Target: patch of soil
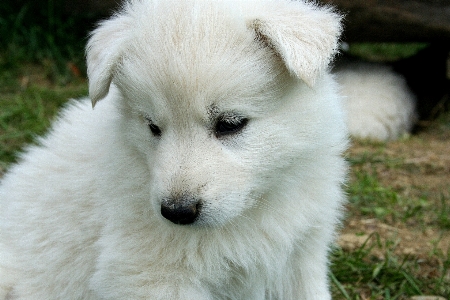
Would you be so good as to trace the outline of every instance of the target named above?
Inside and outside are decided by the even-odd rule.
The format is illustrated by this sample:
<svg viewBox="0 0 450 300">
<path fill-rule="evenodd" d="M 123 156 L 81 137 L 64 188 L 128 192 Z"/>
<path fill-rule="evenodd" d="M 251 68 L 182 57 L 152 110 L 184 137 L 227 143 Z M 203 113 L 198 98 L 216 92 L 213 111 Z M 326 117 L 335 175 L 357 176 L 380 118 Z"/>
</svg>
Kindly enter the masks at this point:
<svg viewBox="0 0 450 300">
<path fill-rule="evenodd" d="M 391 189 L 408 202 L 423 200 L 426 205 L 424 212 L 404 221 L 399 221 L 399 218 L 388 218 L 382 219 L 362 214 L 356 205 L 349 204 L 349 217 L 346 221 L 339 240 L 339 244 L 343 249 L 351 251 L 359 248 L 363 245 L 383 245 L 379 247 L 374 247 L 373 254 L 382 258 L 385 253 L 386 248 L 398 255 L 412 257 L 432 266 L 428 272 L 432 272 L 450 253 L 450 225 L 443 226 L 436 221 L 436 215 L 450 213 L 450 117 L 409 138 L 384 144 L 378 144 L 355 141 L 348 153 L 349 157 L 361 157 L 365 155 L 371 157 L 368 161 L 353 166 L 353 171 L 366 171 L 376 175 L 381 185 Z"/>
</svg>

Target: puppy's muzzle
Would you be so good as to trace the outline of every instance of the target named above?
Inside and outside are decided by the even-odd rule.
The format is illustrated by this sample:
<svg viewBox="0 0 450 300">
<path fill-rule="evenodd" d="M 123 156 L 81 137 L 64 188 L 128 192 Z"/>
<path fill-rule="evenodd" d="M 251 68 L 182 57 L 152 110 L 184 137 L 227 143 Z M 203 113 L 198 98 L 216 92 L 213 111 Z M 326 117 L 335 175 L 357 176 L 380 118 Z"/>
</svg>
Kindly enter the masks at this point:
<svg viewBox="0 0 450 300">
<path fill-rule="evenodd" d="M 199 215 L 202 206 L 200 200 L 193 197 L 183 196 L 178 198 L 166 198 L 162 200 L 161 205 L 161 214 L 163 217 L 176 224 L 183 225 L 190 224 L 194 223 L 197 219 Z"/>
</svg>

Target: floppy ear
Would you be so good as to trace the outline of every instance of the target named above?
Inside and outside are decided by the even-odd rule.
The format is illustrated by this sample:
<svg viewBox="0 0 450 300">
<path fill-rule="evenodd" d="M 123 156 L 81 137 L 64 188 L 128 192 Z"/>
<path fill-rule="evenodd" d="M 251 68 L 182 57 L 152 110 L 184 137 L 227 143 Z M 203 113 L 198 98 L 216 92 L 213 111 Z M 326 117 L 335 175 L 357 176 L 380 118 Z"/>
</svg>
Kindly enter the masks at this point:
<svg viewBox="0 0 450 300">
<path fill-rule="evenodd" d="M 255 31 L 258 40 L 272 48 L 281 58 L 284 62 L 288 70 L 305 82 L 308 86 L 313 86 L 317 77 L 327 68 L 338 48 L 338 40 L 342 29 L 341 24 L 341 17 L 329 7 L 319 7 L 311 3 L 305 3 L 297 1 L 271 1 L 266 3 L 265 10 L 260 16 L 255 16 L 248 22 L 248 26 Z"/>
<path fill-rule="evenodd" d="M 109 89 L 116 67 L 123 55 L 126 42 L 129 37 L 129 22 L 127 17 L 123 15 L 119 15 L 100 23 L 98 27 L 92 32 L 86 49 L 87 65 L 87 70 L 89 81 L 89 93 L 93 106 L 108 94 Z"/>
</svg>

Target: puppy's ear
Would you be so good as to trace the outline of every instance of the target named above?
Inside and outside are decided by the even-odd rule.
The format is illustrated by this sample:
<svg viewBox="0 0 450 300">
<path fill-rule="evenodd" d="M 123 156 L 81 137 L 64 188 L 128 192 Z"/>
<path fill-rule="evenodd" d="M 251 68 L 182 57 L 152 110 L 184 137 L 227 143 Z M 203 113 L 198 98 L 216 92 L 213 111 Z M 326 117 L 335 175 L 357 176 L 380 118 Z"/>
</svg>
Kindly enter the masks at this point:
<svg viewBox="0 0 450 300">
<path fill-rule="evenodd" d="M 117 65 L 123 55 L 126 42 L 129 37 L 129 22 L 127 17 L 123 15 L 119 15 L 100 23 L 98 27 L 92 32 L 86 50 L 87 66 L 87 70 L 89 81 L 89 93 L 93 106 L 108 94 L 111 82 Z"/>
<path fill-rule="evenodd" d="M 327 68 L 338 48 L 338 40 L 342 30 L 341 21 L 341 17 L 330 8 L 326 7 L 319 7 L 311 3 L 305 3 L 297 1 L 269 1 L 265 3 L 265 9 L 259 16 L 255 16 L 248 22 L 248 26 L 255 31 L 257 39 L 274 50 L 281 58 L 284 62 L 288 70 L 305 82 L 308 86 L 313 86 L 317 77 Z"/>
</svg>

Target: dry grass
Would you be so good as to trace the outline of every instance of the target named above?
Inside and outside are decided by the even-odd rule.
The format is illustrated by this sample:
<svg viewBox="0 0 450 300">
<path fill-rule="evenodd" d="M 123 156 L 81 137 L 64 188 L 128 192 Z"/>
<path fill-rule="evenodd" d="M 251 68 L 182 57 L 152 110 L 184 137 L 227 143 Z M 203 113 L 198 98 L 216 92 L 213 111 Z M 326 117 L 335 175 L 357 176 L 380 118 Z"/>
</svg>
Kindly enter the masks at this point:
<svg viewBox="0 0 450 300">
<path fill-rule="evenodd" d="M 356 141 L 347 154 L 352 166 L 349 193 L 348 217 L 339 240 L 340 250 L 336 251 L 334 271 L 343 287 L 347 288 L 347 295 L 337 290 L 335 298 L 364 299 L 408 299 L 411 295 L 430 294 L 440 295 L 446 298 L 450 298 L 450 123 L 450 115 L 447 114 L 414 136 L 399 141 L 380 144 L 361 141 Z"/>
</svg>

